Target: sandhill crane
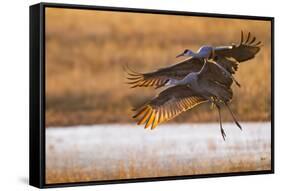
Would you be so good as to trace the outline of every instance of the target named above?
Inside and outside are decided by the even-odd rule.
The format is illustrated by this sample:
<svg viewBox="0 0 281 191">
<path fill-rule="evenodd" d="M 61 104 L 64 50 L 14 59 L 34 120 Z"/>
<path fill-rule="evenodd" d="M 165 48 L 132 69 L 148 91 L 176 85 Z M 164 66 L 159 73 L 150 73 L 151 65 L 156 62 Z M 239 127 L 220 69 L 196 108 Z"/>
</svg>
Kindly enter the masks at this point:
<svg viewBox="0 0 281 191">
<path fill-rule="evenodd" d="M 167 89 L 162 92 L 148 103 L 139 109 L 137 113 L 132 118 L 140 118 L 138 125 L 145 123 L 145 128 L 149 127 L 150 125 L 153 130 L 159 122 L 160 123 L 167 121 L 175 117 L 186 110 L 190 109 L 199 104 L 208 101 L 214 104 L 218 110 L 219 114 L 220 129 L 222 136 L 224 140 L 226 135 L 222 127 L 220 107 L 220 102 L 226 105 L 230 112 L 235 122 L 240 129 L 242 129 L 227 103 L 232 99 L 233 94 L 230 86 L 225 85 L 228 83 L 220 83 L 215 80 L 220 79 L 220 76 L 218 75 L 210 80 L 209 75 L 212 70 L 216 69 L 216 72 L 220 72 L 220 69 L 219 69 L 211 63 L 204 60 L 204 64 L 200 71 L 196 72 L 191 72 L 181 80 L 174 81 L 171 87 Z M 227 79 L 231 81 L 231 78 Z"/>
<path fill-rule="evenodd" d="M 199 48 L 197 52 L 193 52 L 192 50 L 186 49 L 180 54 L 176 57 L 184 56 L 198 58 L 210 59 L 214 59 L 216 60 L 220 57 L 228 58 L 233 57 L 236 61 L 241 62 L 254 58 L 255 55 L 260 49 L 261 40 L 255 43 L 256 39 L 256 37 L 251 38 L 251 33 L 249 32 L 247 36 L 247 38 L 244 42 L 244 38 L 243 31 L 241 31 L 241 39 L 239 45 L 233 44 L 229 46 L 221 46 L 215 47 L 208 45 L 203 46 Z"/>
<path fill-rule="evenodd" d="M 145 87 L 152 86 L 156 88 L 167 86 L 169 87 L 163 91 L 145 105 L 136 110 L 137 112 L 132 118 L 140 118 L 138 125 L 145 123 L 145 128 L 150 126 L 153 130 L 158 124 L 169 120 L 175 117 L 181 113 L 190 109 L 204 102 L 209 102 L 213 104 L 217 107 L 219 115 L 220 129 L 223 139 L 225 140 L 225 133 L 222 127 L 220 107 L 220 103 L 226 105 L 237 126 L 242 130 L 241 126 L 238 122 L 235 116 L 231 110 L 228 104 L 231 101 L 233 94 L 231 87 L 233 81 L 232 74 L 234 74 L 238 67 L 237 62 L 242 62 L 253 58 L 260 50 L 260 42 L 253 44 L 256 38 L 250 39 L 252 34 L 248 33 L 246 41 L 243 40 L 244 36 L 242 31 L 241 36 L 241 41 L 239 45 L 234 44 L 230 46 L 220 47 L 215 47 L 205 46 L 200 48 L 197 54 L 189 50 L 185 50 L 180 56 L 191 56 L 191 57 L 174 65 L 157 70 L 158 71 L 143 74 L 132 71 L 128 72 L 130 81 L 129 84 L 132 84 L 132 88 L 137 87 Z M 222 67 L 231 75 L 222 75 Z"/>
<path fill-rule="evenodd" d="M 206 56 L 206 52 L 210 52 L 210 48 L 204 48 L 204 46 L 199 49 L 199 53 L 192 53 L 191 57 L 177 63 L 171 66 L 159 69 L 153 72 L 145 73 L 132 72 L 128 72 L 129 76 L 128 79 L 130 80 L 129 84 L 132 84 L 131 88 L 138 87 L 145 87 L 152 86 L 158 88 L 166 85 L 169 81 L 173 81 L 184 78 L 188 73 L 198 71 L 202 68 L 204 55 Z M 251 33 L 248 33 L 246 41 L 242 40 L 244 39 L 243 32 L 241 32 L 241 40 L 238 45 L 234 44 L 230 46 L 221 46 L 212 48 L 214 51 L 212 56 L 208 58 L 208 62 L 214 61 L 224 68 L 231 74 L 235 74 L 238 68 L 238 63 L 253 59 L 260 49 L 260 40 L 258 43 L 254 43 L 256 39 L 255 37 L 251 38 Z M 190 56 L 190 50 L 186 49 L 181 55 L 186 54 L 186 56 Z M 213 73 L 213 71 L 209 74 L 211 79 L 213 75 L 217 75 L 222 72 L 217 73 Z M 223 82 L 227 76 L 225 77 L 221 77 Z"/>
<path fill-rule="evenodd" d="M 251 38 L 251 34 L 250 32 L 248 33 L 246 41 L 244 41 L 244 38 L 243 31 L 241 31 L 241 40 L 239 45 L 238 46 L 234 44 L 230 46 L 222 46 L 214 47 L 209 45 L 205 45 L 199 48 L 197 52 L 193 52 L 192 50 L 186 49 L 180 54 L 176 56 L 179 57 L 183 56 L 201 59 L 212 59 L 213 61 L 212 63 L 216 64 L 227 76 L 232 78 L 235 83 L 240 87 L 240 85 L 230 73 L 223 67 L 219 64 L 216 61 L 223 62 L 219 59 L 223 59 L 234 58 L 236 61 L 241 62 L 248 60 L 254 57 L 255 55 L 260 49 L 259 45 L 261 44 L 261 41 L 254 43 L 256 41 L 256 37 Z"/>
</svg>

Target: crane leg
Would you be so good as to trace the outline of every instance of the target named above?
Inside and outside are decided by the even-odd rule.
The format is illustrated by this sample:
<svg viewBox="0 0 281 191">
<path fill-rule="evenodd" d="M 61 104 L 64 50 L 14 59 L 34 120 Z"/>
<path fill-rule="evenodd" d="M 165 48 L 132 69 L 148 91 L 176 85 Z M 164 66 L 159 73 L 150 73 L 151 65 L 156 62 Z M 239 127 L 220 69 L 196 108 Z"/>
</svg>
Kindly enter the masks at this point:
<svg viewBox="0 0 281 191">
<path fill-rule="evenodd" d="M 230 74 L 232 79 L 238 87 L 241 87 L 240 83 Z"/>
<path fill-rule="evenodd" d="M 221 134 L 223 138 L 224 142 L 225 140 L 226 135 L 224 129 L 222 127 L 221 114 L 220 107 L 217 103 L 216 106 L 218 110 L 219 116 L 220 128 Z"/>
<path fill-rule="evenodd" d="M 241 87 L 240 83 L 232 76 L 232 79 L 238 87 Z"/>
<path fill-rule="evenodd" d="M 233 119 L 236 124 L 239 128 L 241 131 L 242 129 L 242 127 L 237 120 L 234 114 L 230 108 L 228 104 L 229 103 L 225 103 L 225 104 L 227 107 L 229 111 L 230 112 Z"/>
</svg>

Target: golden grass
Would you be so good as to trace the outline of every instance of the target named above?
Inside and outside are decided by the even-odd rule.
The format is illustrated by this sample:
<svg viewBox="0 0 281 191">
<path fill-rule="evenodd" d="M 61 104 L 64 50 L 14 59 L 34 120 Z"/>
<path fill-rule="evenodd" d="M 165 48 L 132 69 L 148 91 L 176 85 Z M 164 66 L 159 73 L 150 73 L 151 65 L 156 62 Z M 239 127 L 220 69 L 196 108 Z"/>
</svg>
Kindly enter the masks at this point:
<svg viewBox="0 0 281 191">
<path fill-rule="evenodd" d="M 241 160 L 236 161 L 232 159 L 228 161 L 219 160 L 215 160 L 209 161 L 202 161 L 199 163 L 194 162 L 189 166 L 180 166 L 184 164 L 174 164 L 169 166 L 169 170 L 160 168 L 156 169 L 154 161 L 152 161 L 140 171 L 136 171 L 133 165 L 130 166 L 129 169 L 125 168 L 121 160 L 119 167 L 116 171 L 108 171 L 104 169 L 100 169 L 93 166 L 87 169 L 78 167 L 71 168 L 65 169 L 47 169 L 46 180 L 46 184 L 62 183 L 81 182 L 103 180 L 129 179 L 142 178 L 148 178 L 170 176 L 181 176 L 201 174 L 207 174 L 237 172 L 242 172 L 262 170 L 271 170 L 271 161 L 262 159 L 260 163 L 254 163 L 246 161 Z M 210 166 L 211 162 L 216 162 L 216 165 L 211 165 Z"/>
<path fill-rule="evenodd" d="M 46 184 L 59 183 L 64 183 L 79 182 L 103 180 L 129 179 L 171 176 L 181 176 L 190 175 L 223 173 L 270 170 L 271 168 L 271 162 L 270 153 L 262 154 L 257 152 L 253 157 L 253 153 L 241 156 L 229 156 L 213 158 L 194 158 L 183 160 L 179 159 L 172 155 L 165 159 L 165 164 L 161 159 L 153 157 L 153 154 L 144 152 L 142 155 L 147 157 L 141 158 L 137 158 L 133 155 L 129 155 L 130 158 L 127 158 L 123 160 L 115 161 L 104 159 L 103 163 L 108 164 L 108 168 L 100 167 L 100 163 L 94 163 L 90 166 L 80 165 L 71 160 L 76 157 L 72 156 L 68 156 L 65 152 L 64 162 L 67 164 L 72 164 L 65 167 L 54 167 L 49 164 L 46 169 Z M 210 149 L 210 152 L 214 152 L 215 149 Z"/>
<path fill-rule="evenodd" d="M 65 126 L 81 124 L 132 122 L 131 115 L 131 108 L 140 105 L 158 93 L 154 90 L 145 88 L 131 89 L 125 82 L 125 76 L 122 66 L 128 64 L 136 70 L 142 72 L 150 71 L 177 62 L 176 55 L 186 48 L 195 50 L 204 44 L 221 45 L 240 41 L 240 30 L 249 31 L 256 35 L 265 44 L 255 59 L 241 65 L 236 77 L 242 85 L 241 89 L 234 87 L 234 98 L 231 106 L 241 121 L 267 121 L 271 118 L 270 57 L 271 53 L 270 46 L 270 23 L 265 21 L 192 17 L 144 14 L 95 11 L 47 8 L 46 15 L 46 122 L 46 126 Z M 204 122 L 217 120 L 217 113 L 211 110 L 208 105 L 203 105 L 190 112 L 186 112 L 173 120 L 173 122 Z M 223 119 L 228 121 L 232 119 L 228 112 L 223 112 Z"/>
</svg>

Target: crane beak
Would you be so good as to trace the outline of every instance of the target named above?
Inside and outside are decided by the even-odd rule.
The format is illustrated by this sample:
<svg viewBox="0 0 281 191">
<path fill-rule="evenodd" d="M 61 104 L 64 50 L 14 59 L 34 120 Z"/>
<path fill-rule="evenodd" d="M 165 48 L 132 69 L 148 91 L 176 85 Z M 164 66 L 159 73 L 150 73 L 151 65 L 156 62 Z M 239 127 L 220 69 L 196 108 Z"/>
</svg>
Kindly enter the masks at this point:
<svg viewBox="0 0 281 191">
<path fill-rule="evenodd" d="M 182 53 L 178 55 L 177 54 L 176 58 L 183 56 L 184 56 L 184 53 Z"/>
</svg>

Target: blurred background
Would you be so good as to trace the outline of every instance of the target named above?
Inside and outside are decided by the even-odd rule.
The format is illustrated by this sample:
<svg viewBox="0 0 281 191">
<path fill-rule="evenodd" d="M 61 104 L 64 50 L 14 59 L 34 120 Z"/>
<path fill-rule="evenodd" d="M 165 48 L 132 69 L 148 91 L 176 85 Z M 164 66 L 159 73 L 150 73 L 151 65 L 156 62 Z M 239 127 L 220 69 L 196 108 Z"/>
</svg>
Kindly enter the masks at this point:
<svg viewBox="0 0 281 191">
<path fill-rule="evenodd" d="M 231 106 L 240 121 L 269 121 L 271 117 L 270 113 L 271 105 L 270 67 L 271 63 L 270 36 L 270 21 L 261 21 L 215 18 L 178 16 L 149 14 L 110 12 L 85 10 L 47 8 L 46 13 L 46 126 L 70 126 L 82 124 L 113 123 L 130 123 L 134 122 L 131 118 L 132 113 L 131 108 L 138 106 L 156 95 L 160 90 L 156 91 L 152 88 L 142 88 L 130 89 L 126 81 L 123 66 L 128 65 L 140 72 L 147 72 L 176 63 L 181 60 L 174 57 L 187 48 L 195 51 L 202 45 L 227 45 L 240 42 L 240 30 L 254 34 L 263 44 L 261 51 L 257 54 L 256 58 L 240 65 L 236 77 L 243 87 L 239 88 L 234 86 L 234 98 Z M 170 122 L 208 122 L 217 120 L 217 112 L 211 112 L 209 104 L 204 104 L 175 118 Z M 223 112 L 223 121 L 231 121 L 231 117 L 228 112 Z"/>
</svg>

